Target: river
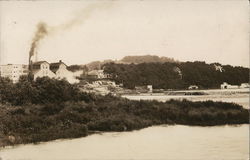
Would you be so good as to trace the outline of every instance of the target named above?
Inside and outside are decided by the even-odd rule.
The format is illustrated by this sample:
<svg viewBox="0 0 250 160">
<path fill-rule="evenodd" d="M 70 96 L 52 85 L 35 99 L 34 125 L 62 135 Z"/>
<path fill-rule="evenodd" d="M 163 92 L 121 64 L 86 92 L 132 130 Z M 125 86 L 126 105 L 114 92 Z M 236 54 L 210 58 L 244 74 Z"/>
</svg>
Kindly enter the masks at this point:
<svg viewBox="0 0 250 160">
<path fill-rule="evenodd" d="M 130 132 L 109 132 L 91 135 L 86 137 L 74 139 L 59 140 L 37 144 L 17 145 L 19 146 L 5 148 L 0 150 L 0 157 L 4 160 L 66 160 L 70 159 L 74 160 L 91 159 L 118 159 L 116 160 L 132 159 L 149 160 L 153 159 L 166 160 L 164 159 L 179 160 L 241 160 L 245 160 L 249 159 L 249 126 L 247 125 L 230 126 L 198 127 L 178 125 L 171 126 L 161 125 Z M 249 94 L 230 94 L 228 95 L 184 96 L 186 97 L 184 98 L 195 101 L 212 99 L 211 100 L 231 102 L 240 104 L 247 108 L 249 107 Z M 170 96 L 143 96 L 131 97 L 130 95 L 129 99 L 155 99 L 163 101 L 168 100 Z M 176 97 L 182 99 L 183 97 Z"/>
<path fill-rule="evenodd" d="M 155 94 L 151 94 L 146 96 L 142 95 L 124 95 L 123 97 L 133 100 L 156 100 L 164 102 L 165 101 L 172 99 L 181 100 L 185 99 L 193 101 L 204 101 L 209 100 L 226 102 L 230 102 L 239 104 L 248 109 L 249 107 L 249 89 L 235 89 L 233 90 L 202 90 L 199 92 L 203 92 L 209 94 L 207 95 L 173 95 Z"/>
</svg>

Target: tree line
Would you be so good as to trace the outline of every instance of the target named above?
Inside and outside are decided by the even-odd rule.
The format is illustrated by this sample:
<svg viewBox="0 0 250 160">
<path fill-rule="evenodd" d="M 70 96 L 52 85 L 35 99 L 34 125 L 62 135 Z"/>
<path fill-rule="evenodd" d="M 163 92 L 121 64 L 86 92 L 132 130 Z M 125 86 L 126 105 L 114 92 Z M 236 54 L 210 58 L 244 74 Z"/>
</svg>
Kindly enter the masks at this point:
<svg viewBox="0 0 250 160">
<path fill-rule="evenodd" d="M 222 65 L 217 63 L 208 64 L 204 62 L 195 61 L 197 62 L 192 62 L 172 63 L 168 62 L 164 63 L 154 63 L 126 64 L 122 64 L 110 63 L 103 65 L 104 72 L 110 75 L 111 79 L 118 83 L 122 83 L 124 87 L 132 89 L 136 86 L 149 85 L 153 85 L 153 88 L 160 89 L 184 89 L 191 85 L 196 85 L 202 88 L 218 88 L 224 82 L 234 85 L 239 85 L 242 83 L 249 83 L 249 68 L 241 67 L 238 66 L 236 67 L 228 65 Z M 220 66 L 221 70 L 217 69 L 217 71 L 215 66 Z"/>
</svg>

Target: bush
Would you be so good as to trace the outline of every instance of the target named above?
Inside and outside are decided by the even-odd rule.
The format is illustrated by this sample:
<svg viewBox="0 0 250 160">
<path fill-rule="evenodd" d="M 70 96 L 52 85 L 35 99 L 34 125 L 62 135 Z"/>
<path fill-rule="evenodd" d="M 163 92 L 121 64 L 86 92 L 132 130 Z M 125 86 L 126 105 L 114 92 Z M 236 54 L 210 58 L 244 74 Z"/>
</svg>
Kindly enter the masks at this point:
<svg viewBox="0 0 250 160">
<path fill-rule="evenodd" d="M 18 83 L 14 84 L 8 79 L 4 78 L 0 78 L 0 102 L 3 103 L 9 103 L 13 105 L 18 105 L 31 104 L 29 103 L 35 104 L 39 104 L 56 103 L 70 101 L 84 101 L 89 102 L 94 100 L 95 96 L 93 95 L 81 92 L 77 86 L 71 84 L 65 80 L 63 80 L 51 79 L 47 77 L 37 78 L 36 81 L 31 81 L 26 77 L 21 77 Z"/>
</svg>

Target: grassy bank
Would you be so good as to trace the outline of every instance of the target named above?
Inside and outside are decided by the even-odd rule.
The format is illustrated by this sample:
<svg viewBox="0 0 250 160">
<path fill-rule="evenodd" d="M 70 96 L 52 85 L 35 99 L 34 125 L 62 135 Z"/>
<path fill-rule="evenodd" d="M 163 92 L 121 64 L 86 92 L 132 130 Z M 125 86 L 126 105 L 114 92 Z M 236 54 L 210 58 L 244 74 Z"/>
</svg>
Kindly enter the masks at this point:
<svg viewBox="0 0 250 160">
<path fill-rule="evenodd" d="M 243 124 L 249 122 L 249 115 L 247 110 L 236 104 L 209 101 L 203 102 L 192 102 L 184 100 L 182 101 L 171 100 L 164 103 L 155 101 L 133 101 L 126 99 L 109 96 L 96 96 L 94 101 L 88 102 L 83 101 L 73 102 L 52 103 L 44 104 L 32 104 L 19 106 L 7 105 L 0 105 L 0 146 L 27 143 L 34 143 L 44 141 L 48 141 L 61 138 L 73 138 L 86 136 L 93 131 L 128 131 L 142 128 L 154 125 L 165 124 L 176 124 L 191 125 L 208 126 L 230 124 Z"/>
</svg>

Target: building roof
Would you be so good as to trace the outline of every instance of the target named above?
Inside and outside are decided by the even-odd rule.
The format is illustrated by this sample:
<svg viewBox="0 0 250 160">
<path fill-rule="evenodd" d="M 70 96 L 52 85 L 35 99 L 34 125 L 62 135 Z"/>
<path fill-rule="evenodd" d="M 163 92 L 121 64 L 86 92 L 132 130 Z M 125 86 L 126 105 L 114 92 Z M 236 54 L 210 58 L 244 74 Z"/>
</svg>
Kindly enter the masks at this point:
<svg viewBox="0 0 250 160">
<path fill-rule="evenodd" d="M 32 65 L 32 73 L 34 74 L 40 70 L 40 68 L 41 64 L 45 63 L 50 64 L 46 61 L 36 61 L 38 62 L 34 62 Z"/>
<path fill-rule="evenodd" d="M 67 65 L 63 62 L 60 60 L 59 62 L 53 63 L 50 64 L 50 70 L 55 73 L 59 68 L 60 65 L 63 64 L 67 67 Z"/>
<path fill-rule="evenodd" d="M 45 63 L 50 64 L 46 61 L 39 61 L 35 62 L 31 65 L 42 65 L 40 64 Z"/>
</svg>

